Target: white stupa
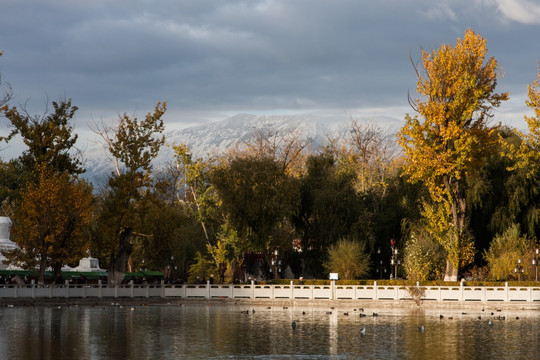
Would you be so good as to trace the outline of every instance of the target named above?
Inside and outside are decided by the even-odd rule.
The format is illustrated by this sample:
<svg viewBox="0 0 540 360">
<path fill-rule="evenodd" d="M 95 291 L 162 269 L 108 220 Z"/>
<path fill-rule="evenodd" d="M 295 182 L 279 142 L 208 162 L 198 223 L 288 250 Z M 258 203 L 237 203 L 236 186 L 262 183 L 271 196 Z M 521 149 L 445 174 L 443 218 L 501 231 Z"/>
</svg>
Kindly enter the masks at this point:
<svg viewBox="0 0 540 360">
<path fill-rule="evenodd" d="M 0 217 L 0 250 L 12 250 L 18 247 L 16 244 L 10 240 L 10 228 L 12 223 L 9 217 Z M 0 252 L 0 270 L 5 270 L 8 266 L 5 256 Z"/>
</svg>

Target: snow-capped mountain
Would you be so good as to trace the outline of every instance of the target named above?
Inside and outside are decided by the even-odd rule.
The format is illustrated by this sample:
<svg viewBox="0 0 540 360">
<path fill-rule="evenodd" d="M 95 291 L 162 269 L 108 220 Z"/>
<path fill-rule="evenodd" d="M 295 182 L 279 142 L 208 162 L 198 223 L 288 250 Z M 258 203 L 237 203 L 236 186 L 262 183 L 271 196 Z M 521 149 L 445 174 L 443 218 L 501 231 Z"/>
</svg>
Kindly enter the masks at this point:
<svg viewBox="0 0 540 360">
<path fill-rule="evenodd" d="M 309 139 L 316 145 L 323 144 L 329 136 L 344 136 L 349 119 L 345 114 L 341 118 L 312 115 L 265 116 L 245 114 L 239 114 L 221 121 L 187 128 L 180 130 L 169 131 L 165 134 L 167 145 L 186 144 L 191 150 L 195 158 L 205 157 L 209 154 L 223 152 L 238 144 L 242 145 L 253 139 L 257 131 L 266 130 L 284 134 L 289 131 L 300 131 L 304 139 Z M 85 164 L 87 171 L 84 177 L 94 182 L 102 182 L 113 169 L 113 162 L 103 147 L 96 145 L 85 152 Z M 164 146 L 156 160 L 156 167 L 174 161 L 173 149 L 169 146 Z"/>
</svg>

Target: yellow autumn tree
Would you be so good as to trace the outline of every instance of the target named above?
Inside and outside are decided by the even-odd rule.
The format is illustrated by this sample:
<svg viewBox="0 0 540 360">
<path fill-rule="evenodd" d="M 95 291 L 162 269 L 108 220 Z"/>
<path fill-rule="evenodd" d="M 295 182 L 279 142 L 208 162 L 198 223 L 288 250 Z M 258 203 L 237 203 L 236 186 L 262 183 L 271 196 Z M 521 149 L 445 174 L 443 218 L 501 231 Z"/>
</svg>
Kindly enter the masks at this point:
<svg viewBox="0 0 540 360">
<path fill-rule="evenodd" d="M 472 240 L 467 232 L 466 216 L 467 202 L 466 197 L 467 177 L 475 176 L 490 154 L 494 151 L 494 146 L 497 142 L 496 127 L 490 127 L 488 123 L 492 110 L 508 99 L 507 93 L 494 93 L 498 78 L 502 75 L 495 57 L 486 58 L 487 51 L 485 39 L 470 29 L 466 31 L 463 39 L 458 38 L 455 46 L 444 44 L 438 49 L 431 52 L 422 51 L 422 69 L 415 67 L 418 79 L 417 90 L 422 99 L 410 99 L 411 106 L 419 115 L 405 117 L 406 123 L 398 134 L 398 139 L 408 163 L 406 173 L 412 182 L 421 181 L 427 186 L 435 207 L 423 212 L 429 223 L 437 223 L 436 233 L 445 235 L 438 237 L 448 254 L 446 279 L 456 280 L 459 268 L 472 259 Z M 431 214 L 438 219 L 430 219 Z"/>
<path fill-rule="evenodd" d="M 533 116 L 524 116 L 528 126 L 528 133 L 524 134 L 518 131 L 517 130 L 518 136 L 524 140 L 517 149 L 511 144 L 509 144 L 509 154 L 515 158 L 515 165 L 509 170 L 514 170 L 520 168 L 526 169 L 526 174 L 528 178 L 532 177 L 538 169 L 538 164 L 540 164 L 540 63 L 539 65 L 539 71 L 536 79 L 528 87 L 528 98 L 526 102 L 527 106 L 533 110 L 534 114 Z"/>
<path fill-rule="evenodd" d="M 88 236 L 87 231 L 92 219 L 92 196 L 91 187 L 83 180 L 74 179 L 67 173 L 57 174 L 43 166 L 39 166 L 36 170 L 35 182 L 28 183 L 24 188 L 21 195 L 21 200 L 17 203 L 13 219 L 12 236 L 19 248 L 6 254 L 10 262 L 28 269 L 39 268 L 39 282 L 43 284 L 46 267 L 51 267 L 57 277 L 63 265 L 73 263 L 83 256 L 88 248 Z"/>
</svg>

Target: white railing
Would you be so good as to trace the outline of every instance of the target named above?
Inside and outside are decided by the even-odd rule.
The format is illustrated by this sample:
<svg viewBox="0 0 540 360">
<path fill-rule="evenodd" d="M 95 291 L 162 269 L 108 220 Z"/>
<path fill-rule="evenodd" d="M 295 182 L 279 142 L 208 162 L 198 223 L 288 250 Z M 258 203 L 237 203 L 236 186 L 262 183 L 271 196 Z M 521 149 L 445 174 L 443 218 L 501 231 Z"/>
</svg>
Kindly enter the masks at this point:
<svg viewBox="0 0 540 360">
<path fill-rule="evenodd" d="M 174 285 L 162 284 L 146 285 L 129 284 L 123 285 L 110 285 L 100 284 L 74 285 L 70 284 L 56 285 L 0 285 L 0 298 L 157 298 L 196 298 L 213 299 L 217 298 L 242 299 L 304 299 L 315 300 L 319 299 L 330 300 L 413 300 L 407 287 L 398 285 L 382 286 L 376 282 L 372 285 L 338 285 L 333 281 L 328 285 L 297 285 L 292 282 L 287 285 L 245 284 L 216 285 L 212 284 Z M 422 301 L 495 302 L 540 302 L 540 284 L 536 287 L 509 286 L 506 282 L 504 286 L 466 286 L 462 284 L 455 286 L 423 286 L 416 284 L 423 290 Z"/>
</svg>

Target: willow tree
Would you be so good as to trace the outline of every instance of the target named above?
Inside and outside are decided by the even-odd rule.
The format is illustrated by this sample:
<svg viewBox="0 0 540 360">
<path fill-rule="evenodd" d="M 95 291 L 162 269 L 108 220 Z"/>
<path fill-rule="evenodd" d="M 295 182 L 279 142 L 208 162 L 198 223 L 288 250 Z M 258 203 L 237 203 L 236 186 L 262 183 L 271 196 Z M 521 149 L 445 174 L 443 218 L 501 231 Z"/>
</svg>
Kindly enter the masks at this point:
<svg viewBox="0 0 540 360">
<path fill-rule="evenodd" d="M 445 280 L 457 280 L 459 268 L 471 261 L 474 253 L 472 241 L 467 231 L 466 215 L 467 205 L 466 193 L 467 185 L 467 178 L 477 176 L 479 170 L 493 151 L 497 142 L 496 127 L 488 126 L 492 108 L 500 106 L 501 102 L 508 99 L 507 93 L 495 93 L 498 78 L 501 76 L 497 61 L 493 57 L 486 59 L 487 50 L 485 39 L 469 29 L 462 40 L 458 38 L 455 46 L 446 44 L 431 52 L 422 51 L 422 60 L 423 70 L 415 66 L 416 73 L 418 78 L 417 91 L 423 98 L 419 99 L 410 98 L 410 104 L 418 114 L 414 116 L 406 115 L 406 123 L 397 135 L 408 162 L 406 172 L 412 182 L 422 181 L 427 187 L 433 201 L 432 205 L 426 205 L 424 215 L 432 226 L 434 236 L 441 242 L 448 255 Z"/>
</svg>

